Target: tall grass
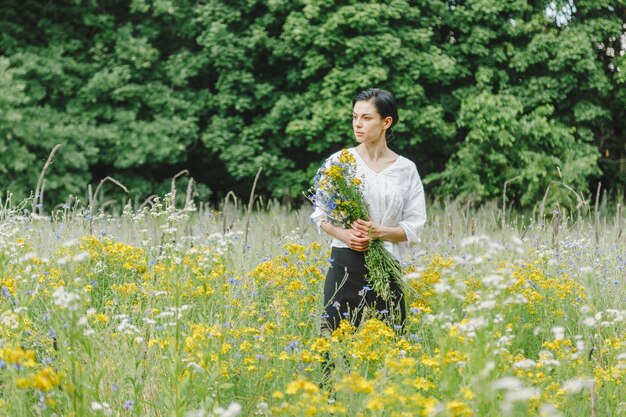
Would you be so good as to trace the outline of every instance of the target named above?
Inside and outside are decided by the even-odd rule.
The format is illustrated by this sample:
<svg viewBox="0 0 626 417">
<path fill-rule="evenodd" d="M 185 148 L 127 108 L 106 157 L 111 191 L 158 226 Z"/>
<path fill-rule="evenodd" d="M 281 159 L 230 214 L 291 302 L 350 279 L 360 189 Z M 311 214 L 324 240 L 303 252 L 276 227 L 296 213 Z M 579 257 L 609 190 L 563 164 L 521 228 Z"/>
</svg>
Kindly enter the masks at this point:
<svg viewBox="0 0 626 417">
<path fill-rule="evenodd" d="M 275 203 L 257 204 L 254 210 L 228 204 L 218 210 L 190 205 L 178 210 L 167 195 L 138 210 L 127 207 L 117 215 L 66 205 L 46 217 L 31 218 L 23 207 L 3 200 L 0 210 L 0 415 L 104 415 L 135 416 L 237 415 L 270 415 L 427 416 L 626 415 L 623 392 L 626 375 L 626 254 L 626 245 L 620 235 L 625 219 L 600 206 L 598 212 L 561 213 L 556 236 L 551 212 L 543 219 L 503 212 L 495 203 L 474 207 L 448 201 L 429 205 L 429 220 L 405 267 L 410 312 L 405 334 L 399 335 L 374 316 L 357 330 L 344 325 L 330 338 L 319 337 L 322 286 L 328 263 L 328 238 L 308 222 L 309 209 L 291 210 Z M 322 363 L 327 357 L 335 366 L 323 385 Z"/>
</svg>

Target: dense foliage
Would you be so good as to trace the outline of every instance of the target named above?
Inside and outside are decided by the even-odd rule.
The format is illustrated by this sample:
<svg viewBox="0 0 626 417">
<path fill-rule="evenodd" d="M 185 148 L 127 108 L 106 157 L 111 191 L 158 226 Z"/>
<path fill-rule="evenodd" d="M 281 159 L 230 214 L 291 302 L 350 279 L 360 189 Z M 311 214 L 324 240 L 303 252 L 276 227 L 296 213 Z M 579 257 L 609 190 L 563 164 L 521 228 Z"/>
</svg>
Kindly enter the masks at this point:
<svg viewBox="0 0 626 417">
<path fill-rule="evenodd" d="M 45 179 L 46 205 L 59 204 L 71 193 L 85 199 L 87 185 L 110 175 L 128 187 L 134 200 L 168 190 L 171 177 L 184 168 L 197 180 L 200 199 L 223 196 L 230 189 L 243 196 L 248 193 L 258 168 L 264 167 L 258 190 L 272 196 L 296 196 L 308 186 L 320 162 L 334 150 L 351 144 L 350 100 L 363 87 L 379 86 L 395 92 L 401 109 L 394 148 L 416 162 L 432 193 L 480 201 L 500 196 L 506 180 L 508 198 L 527 206 L 539 201 L 552 181 L 562 183 L 586 197 L 598 186 L 619 193 L 626 186 L 626 55 L 626 0 L 489 0 L 355 1 L 301 0 L 193 1 L 141 0 L 125 1 L 65 0 L 52 2 L 4 0 L 0 22 L 0 188 L 23 198 L 34 190 L 40 170 L 55 144 L 62 145 Z M 574 195 L 565 187 L 554 186 L 550 198 L 571 199 Z"/>
</svg>

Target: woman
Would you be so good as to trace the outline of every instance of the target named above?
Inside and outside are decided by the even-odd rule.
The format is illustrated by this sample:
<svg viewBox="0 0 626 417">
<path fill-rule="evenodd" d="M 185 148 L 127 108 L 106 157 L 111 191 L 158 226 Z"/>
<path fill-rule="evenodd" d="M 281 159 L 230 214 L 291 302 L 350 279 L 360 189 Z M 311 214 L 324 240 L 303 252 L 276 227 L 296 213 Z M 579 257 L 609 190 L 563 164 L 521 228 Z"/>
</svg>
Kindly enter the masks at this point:
<svg viewBox="0 0 626 417">
<path fill-rule="evenodd" d="M 359 145 L 349 149 L 357 161 L 357 177 L 362 180 L 364 198 L 369 207 L 370 219 L 358 219 L 349 230 L 327 222 L 325 214 L 318 206 L 310 217 L 321 229 L 332 237 L 331 266 L 327 274 L 324 290 L 324 304 L 325 312 L 322 324 L 322 333 L 327 335 L 337 328 L 342 319 L 350 320 L 351 324 L 358 326 L 366 308 L 401 328 L 406 316 L 404 295 L 398 284 L 392 281 L 391 285 L 392 297 L 388 304 L 367 286 L 364 252 L 368 249 L 370 239 L 382 239 L 386 248 L 400 261 L 405 259 L 408 243 L 419 241 L 419 236 L 426 219 L 423 186 L 414 163 L 390 150 L 387 143 L 393 139 L 392 128 L 398 123 L 398 113 L 395 99 L 389 91 L 373 88 L 360 92 L 353 100 L 353 127 L 355 138 Z M 327 159 L 326 165 L 336 160 L 339 152 Z"/>
</svg>

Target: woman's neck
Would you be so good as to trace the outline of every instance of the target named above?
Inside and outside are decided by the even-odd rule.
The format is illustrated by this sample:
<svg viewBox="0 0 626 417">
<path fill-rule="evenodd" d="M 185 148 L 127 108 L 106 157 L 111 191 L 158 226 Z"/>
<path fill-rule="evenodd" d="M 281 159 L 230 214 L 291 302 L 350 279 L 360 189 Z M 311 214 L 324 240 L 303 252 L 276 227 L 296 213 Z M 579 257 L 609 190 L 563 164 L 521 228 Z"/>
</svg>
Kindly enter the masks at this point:
<svg viewBox="0 0 626 417">
<path fill-rule="evenodd" d="M 357 148 L 362 156 L 365 156 L 368 160 L 373 161 L 377 161 L 388 156 L 390 150 L 387 145 L 385 139 L 372 143 L 361 143 Z"/>
</svg>

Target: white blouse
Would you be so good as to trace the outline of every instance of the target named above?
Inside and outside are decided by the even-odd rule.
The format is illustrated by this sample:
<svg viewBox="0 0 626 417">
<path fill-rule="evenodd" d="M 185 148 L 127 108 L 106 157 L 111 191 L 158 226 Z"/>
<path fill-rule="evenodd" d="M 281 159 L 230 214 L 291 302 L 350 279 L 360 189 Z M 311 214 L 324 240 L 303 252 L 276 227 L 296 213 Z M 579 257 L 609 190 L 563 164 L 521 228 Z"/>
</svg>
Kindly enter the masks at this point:
<svg viewBox="0 0 626 417">
<path fill-rule="evenodd" d="M 420 234 L 426 221 L 425 200 L 423 186 L 415 164 L 407 158 L 399 156 L 395 162 L 377 174 L 367 166 L 358 153 L 355 148 L 349 148 L 350 153 L 355 156 L 357 169 L 356 175 L 363 181 L 363 192 L 365 200 L 369 205 L 370 220 L 381 226 L 390 227 L 401 226 L 405 231 L 408 241 L 397 243 L 384 241 L 384 245 L 400 262 L 407 259 L 409 243 L 420 241 Z M 319 227 L 326 218 L 325 213 L 317 206 L 311 216 L 311 220 Z M 329 166 L 333 162 L 338 160 L 340 151 L 328 157 L 324 166 Z M 344 248 L 348 247 L 345 243 L 337 239 L 333 239 L 331 246 Z"/>
</svg>

